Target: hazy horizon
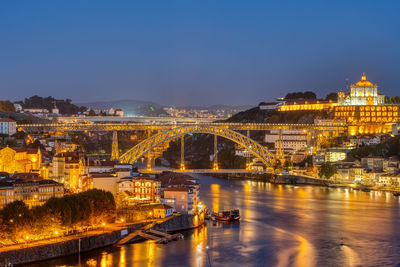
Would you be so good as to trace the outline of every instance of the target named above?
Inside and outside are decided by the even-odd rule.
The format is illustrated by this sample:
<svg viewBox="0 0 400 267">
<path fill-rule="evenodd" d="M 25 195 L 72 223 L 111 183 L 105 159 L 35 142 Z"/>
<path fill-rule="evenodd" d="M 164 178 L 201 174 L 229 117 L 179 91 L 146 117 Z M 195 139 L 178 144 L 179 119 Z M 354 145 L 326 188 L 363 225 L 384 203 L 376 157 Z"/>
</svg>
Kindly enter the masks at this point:
<svg viewBox="0 0 400 267">
<path fill-rule="evenodd" d="M 379 92 L 388 95 L 395 95 L 398 90 L 398 71 L 400 36 L 396 25 L 400 25 L 400 19 L 397 13 L 400 5 L 397 1 L 314 1 L 265 2 L 251 1 L 205 1 L 199 2 L 177 1 L 147 1 L 143 2 L 121 1 L 116 2 L 106 1 L 85 2 L 77 1 L 56 2 L 52 1 L 2 1 L 0 11 L 0 31 L 2 38 L 0 45 L 0 87 L 3 99 L 20 100 L 33 95 L 50 96 L 60 99 L 70 98 L 75 103 L 128 99 L 154 102 L 161 105 L 180 106 L 208 106 L 216 104 L 233 105 L 255 105 L 263 101 L 269 101 L 293 91 L 315 91 L 320 98 L 345 87 L 345 78 L 352 82 L 357 82 L 365 71 L 368 80 L 379 85 Z"/>
</svg>

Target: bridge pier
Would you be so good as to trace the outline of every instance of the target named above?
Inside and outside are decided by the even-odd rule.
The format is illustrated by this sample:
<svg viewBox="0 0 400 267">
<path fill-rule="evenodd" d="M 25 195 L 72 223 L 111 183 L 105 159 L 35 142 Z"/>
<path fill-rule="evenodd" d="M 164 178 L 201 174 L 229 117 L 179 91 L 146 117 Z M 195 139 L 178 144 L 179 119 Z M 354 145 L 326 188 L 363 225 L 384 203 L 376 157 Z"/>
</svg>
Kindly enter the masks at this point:
<svg viewBox="0 0 400 267">
<path fill-rule="evenodd" d="M 220 169 L 219 168 L 218 163 L 218 154 L 217 156 L 218 152 L 217 150 L 218 145 L 217 140 L 217 135 L 214 135 L 214 153 L 213 164 L 213 168 L 211 169 L 216 170 Z"/>
<path fill-rule="evenodd" d="M 111 157 L 111 161 L 114 161 L 119 159 L 118 143 L 118 139 L 117 132 L 116 130 L 113 131 L 112 142 L 112 146 Z"/>
<path fill-rule="evenodd" d="M 185 170 L 184 157 L 184 136 L 181 136 L 181 146 L 180 161 L 180 170 L 183 171 Z"/>
</svg>

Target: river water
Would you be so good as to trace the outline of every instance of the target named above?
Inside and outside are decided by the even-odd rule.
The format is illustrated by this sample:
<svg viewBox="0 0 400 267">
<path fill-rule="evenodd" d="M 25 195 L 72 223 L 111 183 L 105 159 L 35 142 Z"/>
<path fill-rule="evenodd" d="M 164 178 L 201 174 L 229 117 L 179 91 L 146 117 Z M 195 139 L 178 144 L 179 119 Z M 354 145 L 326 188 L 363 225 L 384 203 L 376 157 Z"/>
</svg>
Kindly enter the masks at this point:
<svg viewBox="0 0 400 267">
<path fill-rule="evenodd" d="M 239 208 L 242 216 L 240 223 L 223 224 L 219 223 L 215 226 L 211 223 L 201 228 L 185 232 L 185 239 L 164 245 L 150 241 L 118 247 L 109 247 L 84 253 L 80 256 L 71 256 L 38 263 L 29 266 L 86 266 L 91 263 L 95 266 L 280 266 L 400 266 L 400 200 L 388 193 L 376 192 L 364 192 L 346 189 L 306 186 L 273 185 L 264 182 L 221 179 L 198 175 L 201 185 L 201 200 L 211 209 L 217 210 L 232 208 Z"/>
</svg>

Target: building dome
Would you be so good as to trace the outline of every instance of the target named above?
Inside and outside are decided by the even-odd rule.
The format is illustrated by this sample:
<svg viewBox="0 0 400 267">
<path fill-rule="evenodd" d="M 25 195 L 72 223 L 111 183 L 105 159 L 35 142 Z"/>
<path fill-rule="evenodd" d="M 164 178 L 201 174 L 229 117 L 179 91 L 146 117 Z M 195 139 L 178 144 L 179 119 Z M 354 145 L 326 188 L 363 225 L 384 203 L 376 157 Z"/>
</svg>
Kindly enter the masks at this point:
<svg viewBox="0 0 400 267">
<path fill-rule="evenodd" d="M 355 84 L 356 86 L 363 87 L 372 87 L 375 85 L 373 84 L 366 79 L 366 76 L 364 72 L 363 74 L 360 81 Z"/>
</svg>

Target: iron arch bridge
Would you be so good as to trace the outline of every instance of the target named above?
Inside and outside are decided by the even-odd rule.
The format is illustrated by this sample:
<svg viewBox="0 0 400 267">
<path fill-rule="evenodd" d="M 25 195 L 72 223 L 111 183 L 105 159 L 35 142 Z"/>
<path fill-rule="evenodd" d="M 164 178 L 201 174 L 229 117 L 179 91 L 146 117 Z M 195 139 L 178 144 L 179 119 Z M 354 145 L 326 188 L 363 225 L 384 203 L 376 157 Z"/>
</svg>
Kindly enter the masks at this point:
<svg viewBox="0 0 400 267">
<path fill-rule="evenodd" d="M 122 163 L 132 163 L 134 162 L 154 148 L 167 141 L 172 140 L 187 134 L 199 133 L 216 135 L 230 140 L 246 148 L 251 153 L 267 166 L 273 168 L 274 157 L 267 149 L 248 137 L 239 133 L 229 129 L 212 126 L 191 125 L 193 126 L 183 126 L 164 131 L 152 136 L 138 144 L 119 157 L 119 161 Z"/>
</svg>

